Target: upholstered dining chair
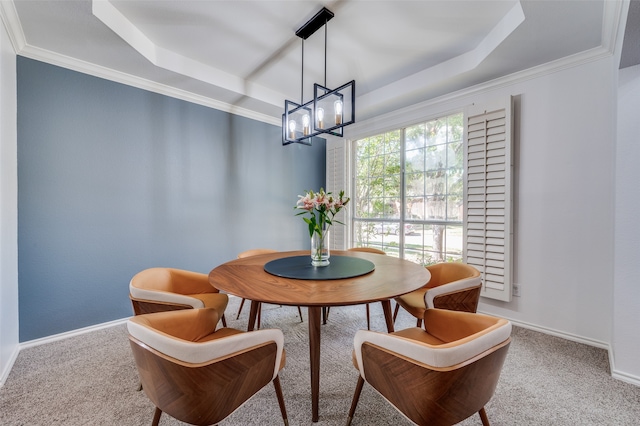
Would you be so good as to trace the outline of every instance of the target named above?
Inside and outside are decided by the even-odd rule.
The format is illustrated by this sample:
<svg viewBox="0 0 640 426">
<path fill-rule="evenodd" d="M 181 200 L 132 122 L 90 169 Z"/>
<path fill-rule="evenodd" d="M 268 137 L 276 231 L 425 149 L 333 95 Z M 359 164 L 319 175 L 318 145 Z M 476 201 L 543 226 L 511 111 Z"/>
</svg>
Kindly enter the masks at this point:
<svg viewBox="0 0 640 426">
<path fill-rule="evenodd" d="M 420 327 L 426 309 L 437 308 L 469 312 L 476 312 L 482 284 L 480 272 L 472 266 L 464 263 L 456 262 L 447 262 L 426 266 L 431 274 L 431 278 L 425 286 L 413 292 L 395 298 L 396 304 L 393 318 L 394 322 L 401 306 L 417 319 L 417 327 Z"/>
<path fill-rule="evenodd" d="M 484 407 L 494 394 L 510 342 L 511 323 L 506 320 L 489 316 L 465 312 L 436 309 L 427 309 L 424 315 L 425 329 L 416 327 L 389 334 L 360 330 L 356 334 L 354 340 L 353 363 L 360 373 L 349 412 L 347 426 L 352 421 L 363 385 L 367 382 L 401 413 L 414 423 L 420 425 L 453 425 L 478 412 L 484 426 L 488 426 L 489 422 Z"/>
<path fill-rule="evenodd" d="M 238 259 L 264 254 L 276 253 L 278 250 L 262 248 L 256 249 L 250 249 L 242 252 L 237 255 Z M 237 313 L 236 320 L 239 319 L 242 310 L 245 302 L 245 298 L 242 298 L 239 308 Z M 257 328 L 260 329 L 261 319 L 261 312 L 262 310 L 260 306 L 257 317 Z M 301 321 L 302 323 L 303 319 L 302 312 L 300 306 L 297 307 Z"/>
<path fill-rule="evenodd" d="M 131 280 L 129 285 L 130 297 L 135 315 L 175 310 L 202 308 L 211 308 L 215 309 L 224 326 L 227 326 L 224 312 L 228 303 L 228 296 L 221 293 L 210 284 L 207 274 L 172 268 L 165 268 L 157 267 L 143 270 L 135 275 Z"/>
<path fill-rule="evenodd" d="M 186 310 L 162 312 L 135 316 L 127 321 L 130 343 L 144 392 L 156 407 L 152 425 L 157 426 L 163 412 L 183 422 L 196 425 L 206 425 L 217 424 L 232 413 L 256 393 L 271 382 L 273 383 L 284 423 L 289 425 L 278 373 L 285 365 L 285 353 L 283 349 L 283 333 L 275 328 L 248 332 L 227 328 L 216 329 L 215 325 L 218 321 L 218 312 L 211 308 Z"/>
</svg>

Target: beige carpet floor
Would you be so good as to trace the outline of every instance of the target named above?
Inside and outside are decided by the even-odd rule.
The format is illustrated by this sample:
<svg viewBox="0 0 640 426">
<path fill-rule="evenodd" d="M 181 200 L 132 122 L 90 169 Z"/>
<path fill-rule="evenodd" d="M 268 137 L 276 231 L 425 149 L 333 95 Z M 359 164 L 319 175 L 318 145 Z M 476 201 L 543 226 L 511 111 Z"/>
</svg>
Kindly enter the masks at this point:
<svg viewBox="0 0 640 426">
<path fill-rule="evenodd" d="M 154 408 L 143 392 L 137 391 L 138 379 L 124 324 L 27 349 L 21 351 L 5 384 L 0 390 L 0 426 L 70 425 L 150 425 Z M 611 378 L 606 351 L 516 327 L 512 335 L 513 341 L 494 397 L 485 409 L 493 425 L 640 425 L 640 388 Z M 351 363 L 352 338 L 356 330 L 366 327 L 364 306 L 332 308 L 328 324 L 322 326 L 320 417 L 319 426 L 344 425 L 358 375 Z M 307 321 L 300 322 L 296 307 L 265 305 L 262 318 L 262 328 L 280 328 L 284 331 L 288 365 L 280 374 L 290 425 L 311 425 L 310 383 Z M 268 385 L 221 425 L 275 425 L 282 424 L 273 386 Z M 401 425 L 411 424 L 366 384 L 354 420 L 353 425 Z M 228 326 L 246 330 L 247 306 L 238 321 L 234 320 L 240 300 L 232 297 L 227 312 Z M 373 330 L 385 331 L 384 320 L 379 304 L 371 305 Z M 395 329 L 410 327 L 416 323 L 407 313 L 400 313 Z M 182 425 L 177 421 L 163 414 L 160 425 Z M 481 425 L 479 417 L 475 414 L 460 425 Z"/>
</svg>

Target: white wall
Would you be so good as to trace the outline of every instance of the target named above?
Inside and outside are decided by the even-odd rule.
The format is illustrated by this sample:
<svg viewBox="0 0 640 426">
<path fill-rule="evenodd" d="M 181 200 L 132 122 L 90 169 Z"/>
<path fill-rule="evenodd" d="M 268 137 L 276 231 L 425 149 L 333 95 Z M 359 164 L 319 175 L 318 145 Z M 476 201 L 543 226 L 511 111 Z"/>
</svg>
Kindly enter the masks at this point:
<svg viewBox="0 0 640 426">
<path fill-rule="evenodd" d="M 473 103 L 481 104 L 503 96 L 516 95 L 516 117 L 515 241 L 514 281 L 520 286 L 520 296 L 507 303 L 482 298 L 478 310 L 511 319 L 522 325 L 600 347 L 609 347 L 612 332 L 614 244 L 614 162 L 615 148 L 617 76 L 613 56 L 570 67 L 535 75 L 525 74 L 489 84 L 351 126 L 348 132 L 349 139 L 355 139 L 397 126 L 409 124 L 461 109 Z"/>
<path fill-rule="evenodd" d="M 640 205 L 640 201 L 638 184 L 640 180 L 640 170 L 637 165 L 640 154 L 640 65 L 621 70 L 619 76 L 618 103 L 618 127 L 615 178 L 615 251 L 613 330 L 614 376 L 640 384 Z"/>
<path fill-rule="evenodd" d="M 16 56 L 4 25 L 0 20 L 0 313 L 0 381 L 0 385 L 3 384 L 18 353 L 18 288 L 17 265 L 17 180 L 16 91 Z"/>
<path fill-rule="evenodd" d="M 613 199 L 614 179 L 616 77 L 611 57 L 528 80 L 503 89 L 485 94 L 481 98 L 488 98 L 502 92 L 520 96 L 519 121 L 519 141 L 517 145 L 515 223 L 514 246 L 515 250 L 514 281 L 520 287 L 520 294 L 510 304 L 481 299 L 480 310 L 513 319 L 523 324 L 601 347 L 607 347 L 611 341 L 612 312 L 614 220 Z"/>
</svg>

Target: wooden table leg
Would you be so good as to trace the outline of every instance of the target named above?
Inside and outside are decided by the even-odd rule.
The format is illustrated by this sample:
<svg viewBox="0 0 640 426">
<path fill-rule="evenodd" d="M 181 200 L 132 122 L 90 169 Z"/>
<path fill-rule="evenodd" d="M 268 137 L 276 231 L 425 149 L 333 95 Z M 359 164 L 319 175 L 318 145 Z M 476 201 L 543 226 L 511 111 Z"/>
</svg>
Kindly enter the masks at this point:
<svg viewBox="0 0 640 426">
<path fill-rule="evenodd" d="M 251 305 L 250 310 L 247 331 L 253 331 L 255 327 L 257 316 L 260 309 L 261 302 L 255 301 L 251 301 Z"/>
<path fill-rule="evenodd" d="M 391 307 L 391 301 L 389 300 L 383 300 L 382 302 L 381 300 L 382 307 L 384 314 L 387 327 L 388 333 L 390 333 L 394 332 L 394 324 L 392 312 Z"/>
<path fill-rule="evenodd" d="M 319 418 L 319 396 L 320 374 L 320 338 L 321 316 L 321 307 L 311 306 L 308 309 L 309 335 L 310 360 L 311 380 L 312 406 L 312 422 L 318 422 Z"/>
</svg>

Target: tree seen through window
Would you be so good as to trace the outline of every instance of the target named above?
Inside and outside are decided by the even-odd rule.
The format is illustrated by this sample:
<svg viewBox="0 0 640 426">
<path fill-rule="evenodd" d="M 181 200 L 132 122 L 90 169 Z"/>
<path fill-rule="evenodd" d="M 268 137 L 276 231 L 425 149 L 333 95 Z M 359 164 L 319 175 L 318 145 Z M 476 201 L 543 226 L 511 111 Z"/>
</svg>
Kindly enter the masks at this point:
<svg viewBox="0 0 640 426">
<path fill-rule="evenodd" d="M 456 261 L 462 259 L 463 165 L 463 114 L 459 113 L 355 141 L 355 181 L 353 235 L 355 245 L 374 247 L 385 250 L 389 255 L 393 255 L 426 265 L 444 261 Z"/>
</svg>

